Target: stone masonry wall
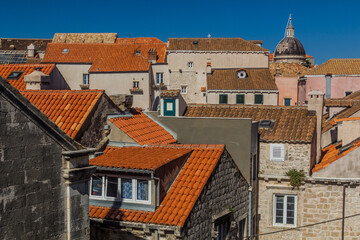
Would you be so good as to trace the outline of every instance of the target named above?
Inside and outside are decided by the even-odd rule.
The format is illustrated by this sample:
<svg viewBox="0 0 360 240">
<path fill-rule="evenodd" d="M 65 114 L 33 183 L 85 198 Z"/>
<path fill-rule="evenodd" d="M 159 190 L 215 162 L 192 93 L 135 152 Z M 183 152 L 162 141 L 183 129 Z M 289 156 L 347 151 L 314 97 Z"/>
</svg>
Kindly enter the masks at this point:
<svg viewBox="0 0 360 240">
<path fill-rule="evenodd" d="M 281 176 L 285 176 L 287 171 L 292 170 L 290 169 L 302 170 L 308 175 L 310 167 L 311 155 L 311 144 L 292 144 L 284 143 L 284 161 L 270 161 L 270 143 L 260 142 L 260 155 L 259 174 L 277 175 Z"/>
<path fill-rule="evenodd" d="M 248 184 L 237 168 L 235 164 L 228 153 L 225 151 L 212 175 L 205 186 L 200 196 L 190 214 L 186 222 L 182 231 L 182 239 L 211 239 L 212 225 L 212 217 L 217 214 L 221 213 L 222 211 L 231 209 L 236 224 L 235 228 L 230 228 L 230 232 L 227 237 L 227 239 L 237 239 L 238 225 L 244 216 L 248 211 Z"/>
<path fill-rule="evenodd" d="M 1 174 L 0 185 L 0 233 L 1 239 L 62 239 L 64 231 L 64 220 L 63 179 L 61 173 L 62 162 L 61 147 L 51 138 L 32 122 L 20 111 L 8 102 L 7 100 L 0 96 L 0 170 Z"/>
<path fill-rule="evenodd" d="M 259 212 L 261 220 L 259 224 L 260 234 L 282 230 L 291 230 L 279 233 L 261 236 L 260 239 L 288 240 L 291 239 L 305 239 L 316 240 L 320 239 L 335 240 L 341 239 L 341 227 L 342 223 L 341 219 L 342 215 L 343 189 L 342 185 L 321 182 L 313 183 L 307 183 L 303 185 L 298 189 L 294 189 L 289 185 L 288 181 L 283 182 L 271 181 L 259 181 L 259 191 L 260 195 L 259 202 Z M 321 222 L 339 218 L 340 220 L 334 221 L 313 226 L 292 230 L 292 227 L 273 226 L 273 196 L 276 194 L 289 194 L 297 196 L 297 227 Z M 359 200 L 360 186 L 352 187 L 346 189 L 346 210 L 345 212 L 346 216 L 360 213 L 360 205 Z M 360 216 L 345 219 L 345 229 L 344 233 L 345 239 L 359 239 L 360 233 Z"/>
</svg>

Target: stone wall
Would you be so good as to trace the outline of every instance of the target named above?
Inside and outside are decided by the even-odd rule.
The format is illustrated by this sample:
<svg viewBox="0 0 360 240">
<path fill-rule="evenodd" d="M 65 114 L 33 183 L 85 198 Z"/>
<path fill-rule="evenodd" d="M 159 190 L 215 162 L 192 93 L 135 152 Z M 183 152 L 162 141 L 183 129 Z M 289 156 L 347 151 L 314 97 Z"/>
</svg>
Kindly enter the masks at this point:
<svg viewBox="0 0 360 240">
<path fill-rule="evenodd" d="M 64 234 L 64 188 L 61 170 L 62 164 L 61 147 L 42 130 L 31 121 L 20 111 L 1 96 L 0 97 L 0 167 L 1 171 L 0 190 L 0 234 L 2 239 L 61 239 Z"/>
<path fill-rule="evenodd" d="M 343 186 L 340 184 L 322 181 L 314 181 L 314 183 L 308 182 L 304 184 L 298 189 L 294 189 L 290 186 L 288 181 L 260 181 L 259 190 L 261 196 L 259 199 L 259 212 L 261 219 L 259 224 L 260 230 L 260 234 L 282 230 L 288 230 L 284 232 L 260 236 L 260 239 L 288 240 L 289 239 L 311 239 L 309 240 L 321 239 L 334 240 L 341 239 L 342 223 Z M 297 216 L 296 227 L 318 223 L 335 219 L 339 219 L 338 220 L 298 229 L 290 230 L 294 227 L 273 226 L 273 196 L 276 194 L 289 194 L 297 196 Z M 347 216 L 360 213 L 359 195 L 360 189 L 359 185 L 346 188 L 345 204 L 346 208 L 345 214 Z M 359 239 L 360 233 L 360 215 L 345 219 L 345 229 L 344 233 L 345 239 Z"/>
<path fill-rule="evenodd" d="M 211 239 L 211 235 L 213 230 L 213 217 L 225 211 L 230 210 L 233 220 L 236 224 L 234 227 L 230 227 L 230 233 L 227 237 L 227 239 L 237 239 L 238 225 L 239 223 L 246 215 L 248 211 L 248 185 L 244 178 L 238 170 L 235 164 L 228 153 L 226 151 L 222 156 L 212 175 L 208 181 L 190 214 L 186 222 L 182 231 L 182 239 Z"/>
<path fill-rule="evenodd" d="M 285 176 L 287 171 L 292 170 L 290 169 L 303 170 L 307 176 L 310 170 L 311 154 L 311 144 L 292 144 L 284 143 L 284 161 L 270 161 L 270 147 L 271 143 L 260 142 L 260 155 L 259 174 Z"/>
</svg>

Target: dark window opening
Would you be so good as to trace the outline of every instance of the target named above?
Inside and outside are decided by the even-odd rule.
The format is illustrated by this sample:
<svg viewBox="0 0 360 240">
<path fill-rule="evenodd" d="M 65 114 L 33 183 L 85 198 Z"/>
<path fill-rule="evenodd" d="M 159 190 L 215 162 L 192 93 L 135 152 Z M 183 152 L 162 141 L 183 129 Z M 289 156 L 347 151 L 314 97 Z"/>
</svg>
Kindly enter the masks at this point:
<svg viewBox="0 0 360 240">
<path fill-rule="evenodd" d="M 228 95 L 226 94 L 220 94 L 219 97 L 219 104 L 227 104 L 228 102 Z"/>
<path fill-rule="evenodd" d="M 291 106 L 291 98 L 284 98 L 284 106 Z"/>
<path fill-rule="evenodd" d="M 259 124 L 259 127 L 264 128 L 272 128 L 274 124 L 274 121 L 270 120 L 261 120 Z"/>
<path fill-rule="evenodd" d="M 245 95 L 243 94 L 237 94 L 236 97 L 236 104 L 245 104 Z"/>
<path fill-rule="evenodd" d="M 261 94 L 255 94 L 255 102 L 253 103 L 258 104 L 263 104 L 263 95 Z"/>
<path fill-rule="evenodd" d="M 14 71 L 8 75 L 7 79 L 14 80 L 18 80 L 23 73 L 23 71 Z"/>
<path fill-rule="evenodd" d="M 228 216 L 220 219 L 215 222 L 215 230 L 217 233 L 217 235 L 216 240 L 225 240 L 230 228 L 230 220 L 229 216 Z"/>
<path fill-rule="evenodd" d="M 350 91 L 345 91 L 345 96 L 348 96 L 352 94 L 354 92 Z"/>
</svg>

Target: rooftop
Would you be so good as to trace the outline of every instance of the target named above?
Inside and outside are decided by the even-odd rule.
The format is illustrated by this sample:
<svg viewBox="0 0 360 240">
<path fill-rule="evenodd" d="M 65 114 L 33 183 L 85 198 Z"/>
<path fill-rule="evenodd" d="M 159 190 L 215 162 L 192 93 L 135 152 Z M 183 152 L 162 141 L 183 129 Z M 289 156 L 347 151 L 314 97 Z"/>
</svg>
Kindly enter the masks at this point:
<svg viewBox="0 0 360 240">
<path fill-rule="evenodd" d="M 360 75 L 360 59 L 331 59 L 315 68 L 312 72 L 311 72 L 306 75 L 324 75 L 328 74 L 337 75 Z"/>
<path fill-rule="evenodd" d="M 261 135 L 261 140 L 265 142 L 279 142 L 302 143 L 310 143 L 312 140 L 315 132 L 316 116 L 305 107 L 275 106 L 269 106 L 263 105 L 259 106 L 255 105 L 230 105 L 208 104 L 189 104 L 184 117 L 214 117 L 237 118 L 250 118 L 254 121 L 271 120 L 275 123 L 272 128 L 259 128 L 259 132 Z"/>
<path fill-rule="evenodd" d="M 91 218 L 140 223 L 148 223 L 172 226 L 183 226 L 190 213 L 219 160 L 224 150 L 224 145 L 169 145 L 163 148 L 166 151 L 171 148 L 188 150 L 192 151 L 190 156 L 186 162 L 158 208 L 153 212 L 134 210 L 128 210 L 108 207 L 90 206 L 89 214 Z"/>
<path fill-rule="evenodd" d="M 87 118 L 104 92 L 100 90 L 86 90 L 88 91 L 80 90 L 27 90 L 19 92 L 25 97 L 51 120 L 61 129 L 73 139 L 74 139 Z"/>
<path fill-rule="evenodd" d="M 161 42 L 141 43 L 137 43 L 131 42 L 112 43 L 114 44 L 102 43 L 52 43 L 48 45 L 48 48 L 44 57 L 43 62 L 52 63 L 77 63 L 92 64 L 92 65 L 88 72 L 118 72 L 141 71 L 148 71 L 150 64 L 148 60 L 148 55 L 149 49 L 155 49 L 157 54 L 157 63 L 165 63 L 166 43 Z M 67 48 L 66 52 L 63 51 Z"/>
<path fill-rule="evenodd" d="M 311 68 L 308 68 L 300 64 L 294 63 L 269 63 L 269 69 L 271 73 L 272 76 L 277 75 L 287 77 L 297 77 L 306 75 L 306 74 L 312 70 Z"/>
<path fill-rule="evenodd" d="M 29 44 L 34 44 L 37 50 L 41 51 L 45 51 L 47 46 L 47 44 L 51 42 L 51 39 L 31 39 L 11 38 L 0 38 L 0 50 L 27 50 L 27 46 L 31 45 Z"/>
<path fill-rule="evenodd" d="M 253 68 L 249 68 L 245 69 L 240 69 L 246 72 L 246 78 L 238 78 L 237 73 L 238 69 L 212 69 L 212 74 L 207 76 L 207 82 L 208 90 L 260 90 L 278 90 L 273 77 L 271 75 L 269 69 Z"/>
<path fill-rule="evenodd" d="M 26 85 L 24 81 L 24 76 L 29 74 L 36 70 L 34 69 L 37 68 L 41 68 L 41 72 L 45 74 L 50 75 L 53 70 L 55 66 L 55 64 L 4 64 L 0 65 L 0 76 L 6 79 L 12 72 L 16 71 L 23 72 L 19 78 L 18 79 L 8 80 L 9 83 L 13 86 L 19 90 L 26 90 Z"/>
<path fill-rule="evenodd" d="M 167 131 L 161 126 L 142 112 L 135 109 L 131 109 L 132 116 L 128 116 L 112 118 L 109 120 L 114 124 L 123 131 L 131 138 L 139 144 L 141 145 L 148 144 L 160 144 L 175 143 L 176 141 L 171 134 Z"/>
<path fill-rule="evenodd" d="M 54 43 L 115 43 L 117 37 L 117 33 L 55 33 L 55 34 L 52 41 Z"/>
<path fill-rule="evenodd" d="M 181 50 L 204 51 L 255 51 L 268 52 L 268 50 L 255 44 L 251 41 L 248 41 L 241 38 L 168 38 L 168 51 L 175 50 Z"/>
</svg>

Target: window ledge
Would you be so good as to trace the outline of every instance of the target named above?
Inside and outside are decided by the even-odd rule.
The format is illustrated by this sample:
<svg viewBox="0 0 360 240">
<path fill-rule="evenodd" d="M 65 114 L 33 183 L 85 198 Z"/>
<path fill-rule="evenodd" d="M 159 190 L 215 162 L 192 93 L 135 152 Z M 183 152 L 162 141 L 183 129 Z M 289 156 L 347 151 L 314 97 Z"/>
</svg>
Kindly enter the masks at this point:
<svg viewBox="0 0 360 240">
<path fill-rule="evenodd" d="M 166 90 L 168 88 L 164 85 L 159 85 L 155 84 L 151 86 L 154 87 L 152 88 L 159 89 L 160 86 L 162 90 Z"/>
<path fill-rule="evenodd" d="M 81 86 L 80 84 L 80 87 L 82 90 L 89 89 L 89 85 L 87 83 L 86 85 L 82 84 Z"/>
<path fill-rule="evenodd" d="M 136 89 L 133 88 L 128 90 L 130 90 L 130 93 L 135 94 L 143 94 L 143 90 L 139 88 L 134 88 Z"/>
</svg>

